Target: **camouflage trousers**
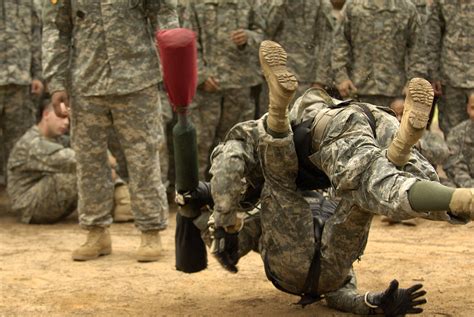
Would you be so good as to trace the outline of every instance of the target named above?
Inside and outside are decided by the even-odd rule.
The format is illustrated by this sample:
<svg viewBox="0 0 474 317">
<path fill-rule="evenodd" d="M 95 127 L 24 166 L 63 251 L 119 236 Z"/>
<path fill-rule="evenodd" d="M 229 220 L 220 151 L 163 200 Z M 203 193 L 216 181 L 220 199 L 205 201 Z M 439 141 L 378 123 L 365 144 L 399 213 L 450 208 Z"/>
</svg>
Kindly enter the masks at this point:
<svg viewBox="0 0 474 317">
<path fill-rule="evenodd" d="M 0 151 L 0 175 L 6 178 L 6 167 L 8 158 L 11 151 L 16 142 L 35 122 L 35 109 L 30 92 L 30 86 L 20 85 L 9 85 L 5 86 L 0 86 L 0 128 L 1 132 Z"/>
<path fill-rule="evenodd" d="M 169 163 L 168 150 L 167 135 L 164 130 L 164 125 L 172 120 L 172 111 L 167 100 L 166 93 L 160 89 L 160 95 L 159 112 L 161 115 L 163 124 L 160 126 L 162 130 L 158 135 L 160 162 L 162 181 L 166 189 L 169 183 L 168 178 Z M 108 148 L 116 159 L 118 164 L 118 173 L 122 179 L 128 181 L 129 178 L 125 155 L 120 145 L 120 142 L 117 134 L 114 128 L 110 128 L 109 133 Z"/>
<path fill-rule="evenodd" d="M 250 88 L 240 88 L 236 89 L 228 89 L 214 93 L 209 93 L 199 89 L 197 93 L 191 109 L 191 119 L 196 128 L 198 148 L 199 172 L 201 179 L 206 179 L 206 174 L 209 167 L 209 156 L 214 146 L 219 142 L 223 140 L 229 129 L 237 123 L 253 119 L 255 111 L 255 106 L 250 97 Z"/>
<path fill-rule="evenodd" d="M 448 134 L 451 129 L 463 121 L 469 119 L 466 108 L 467 103 L 469 95 L 474 93 L 474 88 L 469 89 L 463 88 L 459 88 L 448 85 L 443 85 L 442 90 L 443 94 L 441 96 L 438 101 L 438 113 L 439 127 L 443 132 L 445 136 Z"/>
<path fill-rule="evenodd" d="M 56 173 L 45 176 L 34 186 L 30 190 L 30 194 L 24 196 L 33 198 L 28 207 L 20 211 L 21 221 L 25 223 L 44 224 L 49 224 L 54 223 L 63 219 L 72 213 L 76 209 L 78 196 L 77 185 L 77 179 L 75 174 Z"/>
<path fill-rule="evenodd" d="M 78 203 L 79 221 L 82 227 L 86 228 L 92 226 L 109 226 L 112 222 L 112 215 L 114 186 L 107 160 L 107 144 L 110 129 L 114 129 L 117 134 L 120 145 L 124 153 L 129 174 L 129 187 L 131 198 L 131 204 L 136 226 L 142 231 L 166 229 L 168 221 L 168 206 L 165 189 L 161 180 L 159 150 L 160 138 L 163 138 L 161 116 L 159 112 L 159 96 L 157 87 L 153 86 L 127 95 L 95 96 L 74 96 L 72 107 L 72 144 L 76 153 L 79 199 Z"/>
</svg>

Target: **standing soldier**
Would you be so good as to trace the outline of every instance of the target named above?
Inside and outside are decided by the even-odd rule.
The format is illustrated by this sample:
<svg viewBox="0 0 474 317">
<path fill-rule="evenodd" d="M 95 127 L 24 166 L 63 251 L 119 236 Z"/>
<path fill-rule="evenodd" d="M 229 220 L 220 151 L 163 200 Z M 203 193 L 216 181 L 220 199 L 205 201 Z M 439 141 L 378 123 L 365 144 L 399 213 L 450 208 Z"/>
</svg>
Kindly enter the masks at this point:
<svg viewBox="0 0 474 317">
<path fill-rule="evenodd" d="M 148 21 L 156 21 L 162 29 L 178 27 L 175 1 L 170 0 L 156 1 L 112 1 L 52 0 L 44 2 L 43 33 L 44 72 L 49 86 L 55 111 L 60 116 L 67 116 L 69 111 L 61 111 L 61 103 L 72 106 L 72 143 L 76 154 L 79 197 L 79 219 L 81 226 L 89 231 L 86 243 L 74 251 L 71 257 L 75 260 L 89 260 L 111 252 L 111 241 L 107 227 L 112 223 L 113 184 L 107 162 L 107 141 L 109 128 L 115 130 L 126 158 L 130 181 L 131 202 L 136 225 L 141 232 L 142 242 L 137 252 L 137 261 L 156 261 L 162 252 L 159 231 L 166 229 L 168 208 L 164 186 L 161 181 L 158 142 L 159 134 L 162 130 L 158 84 L 161 78 L 157 56 L 153 44 Z M 71 88 L 66 84 L 71 69 Z"/>
<path fill-rule="evenodd" d="M 415 5 L 409 0 L 353 0 L 346 2 L 342 15 L 342 21 L 337 33 L 332 58 L 332 67 L 337 87 L 342 97 L 358 97 L 361 101 L 388 107 L 395 99 L 403 97 L 405 86 L 409 79 L 415 77 L 426 77 L 426 68 L 421 58 L 423 55 L 421 50 L 423 38 L 418 14 Z"/>
<path fill-rule="evenodd" d="M 331 39 L 331 7 L 330 3 L 324 0 L 305 0 L 289 1 L 273 0 L 266 21 L 266 33 L 269 38 L 288 48 L 288 64 L 290 69 L 296 74 L 299 83 L 297 96 L 301 94 L 312 86 L 322 87 L 329 84 L 329 51 Z"/>
<path fill-rule="evenodd" d="M 41 31 L 40 22 L 35 10 L 33 0 L 20 1 L 8 0 L 0 0 L 0 129 L 3 139 L 0 145 L 1 175 L 6 178 L 6 166 L 9 154 L 17 140 L 35 123 L 35 112 L 30 93 L 41 95 L 43 88 L 41 80 L 41 42 L 40 37 Z"/>
<path fill-rule="evenodd" d="M 470 0 L 462 1 L 455 1 L 433 0 L 428 10 L 427 31 L 427 43 L 431 58 L 429 63 L 435 94 L 440 96 L 438 105 L 439 113 L 439 124 L 441 129 L 446 135 L 452 128 L 468 118 L 464 106 L 469 95 L 474 92 L 474 1 Z"/>
<path fill-rule="evenodd" d="M 260 84 L 261 80 L 257 64 L 258 47 L 263 37 L 261 16 L 255 11 L 256 5 L 251 1 L 245 0 L 241 1 L 233 0 L 221 1 L 215 0 L 191 1 L 188 6 L 187 15 L 183 25 L 196 31 L 198 38 L 198 88 L 194 103 L 191 109 L 191 119 L 196 126 L 199 156 L 200 177 L 204 179 L 209 162 L 209 154 L 212 147 L 219 140 L 223 139 L 227 131 L 236 123 L 254 118 L 255 107 L 251 100 L 250 87 Z"/>
</svg>

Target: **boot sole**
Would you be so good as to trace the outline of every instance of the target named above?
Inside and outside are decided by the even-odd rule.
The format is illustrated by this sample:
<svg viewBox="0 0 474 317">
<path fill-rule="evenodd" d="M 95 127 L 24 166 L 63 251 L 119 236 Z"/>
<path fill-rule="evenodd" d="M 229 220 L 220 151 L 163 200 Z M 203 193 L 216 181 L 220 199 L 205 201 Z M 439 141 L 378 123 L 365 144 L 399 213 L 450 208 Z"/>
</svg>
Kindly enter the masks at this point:
<svg viewBox="0 0 474 317">
<path fill-rule="evenodd" d="M 430 83 L 424 79 L 420 78 L 414 78 L 409 82 L 408 89 L 408 95 L 405 101 L 405 109 L 409 110 L 409 115 L 408 122 L 410 123 L 411 127 L 418 130 L 426 128 L 429 118 L 431 110 L 434 95 L 432 87 Z"/>
<path fill-rule="evenodd" d="M 297 79 L 293 73 L 289 71 L 286 65 L 287 63 L 287 53 L 278 43 L 266 40 L 261 43 L 259 51 L 259 58 L 263 72 L 268 82 L 272 81 L 272 77 L 274 76 L 281 87 L 289 92 L 293 92 L 297 89 L 298 85 Z"/>
<path fill-rule="evenodd" d="M 96 259 L 100 257 L 101 256 L 109 255 L 112 253 L 112 249 L 110 248 L 111 249 L 106 249 L 101 251 L 98 255 L 90 256 L 72 255 L 72 259 L 75 261 L 86 261 Z"/>
<path fill-rule="evenodd" d="M 140 262 L 154 262 L 158 261 L 161 257 L 161 254 L 160 256 L 150 257 L 152 256 L 144 257 L 137 257 L 137 261 Z"/>
</svg>

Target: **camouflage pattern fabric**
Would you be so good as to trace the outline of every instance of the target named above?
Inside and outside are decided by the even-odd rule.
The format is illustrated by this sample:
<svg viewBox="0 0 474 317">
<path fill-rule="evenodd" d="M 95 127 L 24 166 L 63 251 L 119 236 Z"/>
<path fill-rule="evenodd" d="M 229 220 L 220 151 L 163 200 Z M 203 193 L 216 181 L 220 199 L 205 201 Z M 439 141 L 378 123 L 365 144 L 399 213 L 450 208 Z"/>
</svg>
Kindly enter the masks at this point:
<svg viewBox="0 0 474 317">
<path fill-rule="evenodd" d="M 41 42 L 40 38 L 41 28 L 38 13 L 35 9 L 33 0 L 18 1 L 10 0 L 0 0 L 0 126 L 2 137 L 0 141 L 0 174 L 6 178 L 6 166 L 10 151 L 15 143 L 34 123 L 34 108 L 31 100 L 30 85 L 33 79 L 41 79 Z"/>
<path fill-rule="evenodd" d="M 438 116 L 439 126 L 445 135 L 447 135 L 453 127 L 459 124 L 468 118 L 465 108 L 469 95 L 474 94 L 474 86 L 468 89 L 455 87 L 445 83 L 442 87 L 442 94 L 438 101 Z"/>
<path fill-rule="evenodd" d="M 423 36 L 419 18 L 416 8 L 410 0 L 385 0 L 382 7 L 378 7 L 373 0 L 348 0 L 342 11 L 342 21 L 336 32 L 331 64 L 336 84 L 348 79 L 352 80 L 357 89 L 358 95 L 366 95 L 401 96 L 404 87 L 408 80 L 414 77 L 426 77 L 426 67 L 423 61 Z"/>
<path fill-rule="evenodd" d="M 388 109 L 391 105 L 398 97 L 391 97 L 380 95 L 357 95 L 357 100 L 362 102 L 367 103 L 374 105 L 384 107 L 388 107 Z"/>
<path fill-rule="evenodd" d="M 465 187 L 470 188 L 474 187 L 474 120 L 466 120 L 452 129 L 447 136 L 447 141 L 450 151 L 450 156 L 443 167 L 450 180 L 458 187 Z"/>
<path fill-rule="evenodd" d="M 250 89 L 228 89 L 214 93 L 209 93 L 199 89 L 191 108 L 191 119 L 196 128 L 198 149 L 199 169 L 199 174 L 201 179 L 206 179 L 206 172 L 209 167 L 209 156 L 212 149 L 217 143 L 223 140 L 227 132 L 231 127 L 240 122 L 253 119 L 255 109 L 250 97 Z"/>
<path fill-rule="evenodd" d="M 331 84 L 330 66 L 330 51 L 332 39 L 331 12 L 331 5 L 328 1 L 322 0 L 271 0 L 267 5 L 266 25 L 265 32 L 267 37 L 272 40 L 277 42 L 287 49 L 288 59 L 287 65 L 297 77 L 299 84 L 298 96 L 310 87 L 307 86 L 313 83 L 318 83 L 323 85 L 327 85 Z"/>
<path fill-rule="evenodd" d="M 157 83 L 161 80 L 156 50 L 154 46 L 152 30 L 178 27 L 178 18 L 176 12 L 176 1 L 171 0 L 155 1 L 104 1 L 67 0 L 55 2 L 45 1 L 43 9 L 43 39 L 44 69 L 51 93 L 68 88 L 68 78 L 72 76 L 72 87 L 68 94 L 72 96 L 72 135 L 78 163 L 79 220 L 82 227 L 107 226 L 112 222 L 113 186 L 107 163 L 107 136 L 110 128 L 114 129 L 124 153 L 130 178 L 129 187 L 136 226 L 142 231 L 166 229 L 168 209 L 165 190 L 161 181 L 158 139 L 163 136 Z"/>
<path fill-rule="evenodd" d="M 255 107 L 250 98 L 250 87 L 257 85 L 262 81 L 258 64 L 258 47 L 263 38 L 263 20 L 256 8 L 256 4 L 248 1 L 227 0 L 223 1 L 213 0 L 201 0 L 197 1 L 190 1 L 187 10 L 187 16 L 184 22 L 184 26 L 197 31 L 198 41 L 198 86 L 197 94 L 191 109 L 191 116 L 197 132 L 199 157 L 200 178 L 205 180 L 209 162 L 209 154 L 212 147 L 220 141 L 234 124 L 246 120 L 254 119 Z M 243 29 L 247 36 L 247 44 L 238 47 L 231 39 L 231 33 L 239 29 Z M 209 78 L 213 78 L 217 83 L 219 87 L 216 92 L 208 92 L 204 90 L 203 83 Z"/>
<path fill-rule="evenodd" d="M 73 136 L 72 140 L 78 163 L 79 215 L 80 224 L 84 227 L 110 225 L 112 221 L 111 211 L 113 206 L 113 184 L 109 167 L 107 161 L 107 152 L 108 130 L 113 125 L 125 156 L 130 177 L 129 186 L 131 198 L 131 204 L 136 226 L 142 231 L 165 229 L 167 225 L 168 207 L 165 189 L 161 181 L 159 150 L 159 140 L 163 138 L 161 124 L 161 116 L 159 112 L 159 96 L 157 87 L 151 87 L 138 92 L 122 96 L 107 96 L 91 97 L 75 96 L 73 100 L 73 113 L 72 120 Z"/>
<path fill-rule="evenodd" d="M 18 139 L 34 124 L 36 112 L 30 92 L 30 85 L 19 85 L 9 84 L 11 85 L 0 86 L 0 127 L 2 136 L 2 140 L 0 152 L 3 164 L 0 167 L 2 175 L 6 176 L 7 164 L 10 153 Z"/>
<path fill-rule="evenodd" d="M 430 59 L 428 65 L 430 65 L 430 75 L 434 81 L 441 81 L 443 85 L 443 93 L 438 103 L 439 111 L 439 121 L 440 127 L 444 133 L 448 134 L 450 129 L 467 119 L 464 106 L 468 95 L 474 91 L 474 1 L 457 1 L 433 0 L 428 8 L 427 31 L 427 41 Z"/>
<path fill-rule="evenodd" d="M 415 149 L 407 165 L 400 171 L 386 159 L 386 148 L 399 126 L 397 119 L 383 109 L 367 104 L 376 120 L 377 140 L 372 134 L 367 117 L 355 105 L 344 108 L 334 117 L 323 136 L 320 149 L 310 157 L 311 161 L 329 176 L 334 189 L 341 201 L 334 215 L 327 221 L 323 231 L 321 253 L 321 273 L 318 290 L 319 294 L 331 294 L 330 305 L 338 309 L 361 313 L 369 313 L 370 309 L 364 304 L 363 296 L 358 295 L 351 274 L 352 263 L 362 255 L 365 248 L 372 218 L 375 213 L 397 219 L 409 219 L 415 217 L 456 222 L 446 212 L 422 213 L 413 210 L 408 201 L 408 189 L 418 180 L 439 180 L 431 165 Z M 211 187 L 215 205 L 214 219 L 216 226 L 232 225 L 239 207 L 240 192 L 245 188 L 241 180 L 246 179 L 245 184 L 264 184 L 262 195 L 261 224 L 262 230 L 261 253 L 281 286 L 291 291 L 302 292 L 314 250 L 314 230 L 309 205 L 297 190 L 295 184 L 297 161 L 291 134 L 283 139 L 275 139 L 265 133 L 265 116 L 259 120 L 244 122 L 234 127 L 228 134 L 225 142 L 217 146 L 212 155 Z M 327 104 L 338 101 L 322 95 L 316 90 L 312 89 L 295 102 L 290 116 L 295 123 L 313 118 L 327 109 Z"/>
<path fill-rule="evenodd" d="M 8 174 L 9 182 L 7 188 L 12 204 L 12 209 L 18 213 L 20 221 L 26 223 L 53 223 L 65 217 L 75 209 L 77 201 L 76 158 L 73 150 L 65 147 L 57 140 L 44 137 L 40 134 L 38 127 L 34 125 L 21 137 L 11 153 L 8 165 Z"/>
<path fill-rule="evenodd" d="M 449 150 L 448 146 L 441 135 L 427 130 L 423 135 L 419 142 L 419 150 L 422 155 L 434 166 L 443 164 L 449 156 Z"/>
<path fill-rule="evenodd" d="M 156 84 L 160 81 L 159 63 L 153 41 L 154 37 L 146 23 L 148 17 L 150 22 L 158 21 L 156 26 L 163 29 L 179 27 L 176 9 L 176 1 L 171 0 L 153 1 L 111 1 L 65 0 L 55 2 L 45 1 L 43 9 L 43 35 L 44 75 L 48 82 L 50 93 L 66 89 L 67 85 L 69 56 L 71 55 L 72 77 L 72 84 L 76 93 L 83 96 L 122 95 L 138 91 Z"/>
</svg>

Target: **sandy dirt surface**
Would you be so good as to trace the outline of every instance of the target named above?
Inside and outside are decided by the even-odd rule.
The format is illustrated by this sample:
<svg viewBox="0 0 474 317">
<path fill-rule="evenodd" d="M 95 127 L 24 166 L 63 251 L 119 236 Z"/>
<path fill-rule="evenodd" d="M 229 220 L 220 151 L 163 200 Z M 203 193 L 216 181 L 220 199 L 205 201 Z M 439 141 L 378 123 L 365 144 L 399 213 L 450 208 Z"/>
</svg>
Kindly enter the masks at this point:
<svg viewBox="0 0 474 317">
<path fill-rule="evenodd" d="M 18 224 L 13 216 L 6 215 L 0 217 L 0 316 L 261 316 L 340 316 L 349 315 L 329 309 L 323 301 L 304 308 L 293 305 L 299 298 L 279 292 L 266 280 L 261 260 L 258 254 L 253 253 L 243 258 L 239 264 L 239 273 L 235 275 L 225 272 L 214 259 L 210 258 L 208 269 L 200 273 L 189 275 L 176 271 L 174 267 L 174 242 L 175 212 L 170 213 L 170 227 L 163 233 L 164 253 L 161 261 L 153 263 L 139 263 L 134 260 L 134 252 L 139 243 L 139 233 L 131 223 L 112 225 L 111 230 L 113 242 L 113 255 L 86 262 L 75 262 L 71 260 L 71 251 L 84 241 L 85 232 L 78 227 L 73 217 L 57 225 L 28 225 Z M 392 278 L 397 277 L 403 287 L 422 282 L 428 293 L 424 316 L 474 316 L 474 225 L 459 226 L 418 220 L 416 228 L 402 225 L 388 226 L 377 217 L 374 221 L 367 249 L 361 262 L 355 264 L 361 291 L 384 289 Z"/>
</svg>

